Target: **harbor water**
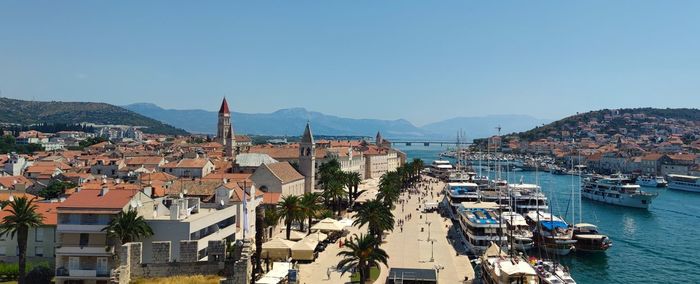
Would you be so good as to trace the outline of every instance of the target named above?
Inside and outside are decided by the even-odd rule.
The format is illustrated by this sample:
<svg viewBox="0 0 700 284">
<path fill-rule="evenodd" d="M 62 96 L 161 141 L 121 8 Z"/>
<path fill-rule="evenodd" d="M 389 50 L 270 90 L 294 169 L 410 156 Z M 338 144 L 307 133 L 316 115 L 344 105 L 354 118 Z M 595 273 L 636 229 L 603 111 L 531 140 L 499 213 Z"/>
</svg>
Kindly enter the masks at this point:
<svg viewBox="0 0 700 284">
<path fill-rule="evenodd" d="M 511 184 L 522 180 L 526 183 L 538 183 L 550 200 L 550 206 L 554 214 L 561 216 L 568 222 L 572 222 L 572 211 L 575 213 L 576 222 L 595 223 L 603 233 L 608 235 L 613 241 L 613 245 L 606 253 L 575 253 L 560 258 L 561 263 L 569 267 L 575 280 L 579 283 L 700 283 L 700 213 L 700 194 L 665 189 L 643 188 L 643 190 L 659 192 L 659 196 L 653 202 L 649 210 L 620 207 L 604 204 L 584 199 L 579 203 L 578 191 L 580 187 L 579 178 L 565 175 L 556 175 L 540 172 L 513 172 L 501 174 L 502 178 L 508 177 Z M 446 148 L 438 145 L 424 146 L 396 146 L 406 153 L 409 159 L 420 158 L 428 165 Z M 572 210 L 571 201 L 575 201 L 575 208 Z M 575 194 L 572 199 L 572 182 Z M 579 207 L 582 214 L 579 218 Z"/>
</svg>

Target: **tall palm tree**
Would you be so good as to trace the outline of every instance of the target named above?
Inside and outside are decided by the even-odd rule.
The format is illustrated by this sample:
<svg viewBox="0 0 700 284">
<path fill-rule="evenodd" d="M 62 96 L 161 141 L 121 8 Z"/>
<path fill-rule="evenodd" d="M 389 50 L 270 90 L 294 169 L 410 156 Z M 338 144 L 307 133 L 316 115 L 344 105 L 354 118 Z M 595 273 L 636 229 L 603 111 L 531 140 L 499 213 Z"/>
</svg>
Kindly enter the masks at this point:
<svg viewBox="0 0 700 284">
<path fill-rule="evenodd" d="M 392 206 L 399 199 L 401 190 L 401 182 L 399 172 L 393 171 L 384 174 L 380 179 L 379 187 L 378 191 L 377 198 L 383 201 L 386 206 Z"/>
<path fill-rule="evenodd" d="M 108 237 L 118 240 L 120 244 L 124 244 L 152 236 L 153 232 L 151 228 L 142 216 L 140 216 L 136 210 L 129 210 L 125 212 L 119 212 L 116 217 L 112 219 L 106 227 L 101 230 L 106 231 Z"/>
<path fill-rule="evenodd" d="M 10 214 L 4 217 L 0 226 L 0 235 L 4 235 L 9 234 L 13 239 L 16 233 L 19 252 L 19 275 L 18 284 L 25 284 L 26 260 L 26 255 L 28 235 L 29 229 L 38 227 L 43 224 L 43 216 L 39 213 L 36 212 L 38 208 L 34 203 L 34 199 L 29 199 L 25 197 L 19 197 L 9 202 L 7 210 Z"/>
<path fill-rule="evenodd" d="M 412 162 L 414 164 L 415 172 L 416 175 L 420 175 L 420 174 L 424 167 L 425 166 L 423 160 L 418 158 L 414 158 Z"/>
<path fill-rule="evenodd" d="M 326 189 L 331 181 L 339 178 L 339 172 L 341 172 L 341 165 L 337 159 L 333 159 L 319 166 L 319 183 L 322 189 Z"/>
<path fill-rule="evenodd" d="M 386 252 L 377 246 L 377 239 L 370 235 L 365 235 L 361 234 L 360 236 L 354 235 L 352 239 L 345 244 L 345 246 L 348 250 L 341 251 L 336 255 L 344 257 L 337 265 L 337 269 L 341 271 L 341 275 L 350 270 L 357 270 L 360 274 L 360 284 L 364 284 L 369 277 L 369 271 L 370 267 L 379 267 L 380 262 L 387 266 L 387 261 L 389 257 Z"/>
<path fill-rule="evenodd" d="M 264 215 L 264 227 L 269 229 L 267 238 L 266 239 L 272 237 L 272 233 L 273 227 L 277 225 L 279 221 L 280 217 L 277 210 L 265 210 Z"/>
<path fill-rule="evenodd" d="M 258 205 L 255 209 L 256 216 L 255 223 L 255 244 L 256 246 L 254 254 L 255 266 L 252 272 L 251 279 L 252 277 L 252 283 L 256 283 L 255 282 L 256 275 L 263 272 L 262 267 L 262 261 L 261 257 L 262 247 L 264 241 L 265 229 L 264 225 L 265 221 L 265 212 L 264 207 Z"/>
<path fill-rule="evenodd" d="M 345 180 L 348 188 L 350 200 L 350 204 L 351 203 L 358 197 L 358 193 L 359 185 L 362 181 L 361 176 L 359 173 L 355 172 L 347 172 L 346 175 L 346 180 Z"/>
<path fill-rule="evenodd" d="M 393 230 L 394 226 L 394 217 L 391 211 L 381 200 L 373 199 L 363 204 L 358 210 L 353 223 L 353 226 L 363 226 L 367 223 L 369 234 L 380 240 L 382 232 L 389 230 Z"/>
<path fill-rule="evenodd" d="M 341 202 L 347 194 L 345 190 L 345 183 L 339 178 L 335 178 L 337 179 L 332 179 L 328 181 L 327 185 L 322 194 L 326 201 L 331 203 L 334 209 L 339 216 L 341 210 L 340 206 Z"/>
<path fill-rule="evenodd" d="M 311 224 L 314 217 L 315 219 L 322 208 L 321 204 L 321 196 L 317 193 L 308 192 L 303 195 L 300 202 L 303 211 L 304 217 L 308 219 L 308 233 L 311 234 Z M 303 221 L 301 230 L 303 231 Z"/>
<path fill-rule="evenodd" d="M 282 198 L 278 205 L 278 215 L 284 218 L 284 222 L 286 227 L 286 239 L 290 238 L 291 227 L 294 222 L 304 221 L 304 213 L 301 206 L 301 201 L 299 197 L 294 195 L 289 195 Z"/>
</svg>

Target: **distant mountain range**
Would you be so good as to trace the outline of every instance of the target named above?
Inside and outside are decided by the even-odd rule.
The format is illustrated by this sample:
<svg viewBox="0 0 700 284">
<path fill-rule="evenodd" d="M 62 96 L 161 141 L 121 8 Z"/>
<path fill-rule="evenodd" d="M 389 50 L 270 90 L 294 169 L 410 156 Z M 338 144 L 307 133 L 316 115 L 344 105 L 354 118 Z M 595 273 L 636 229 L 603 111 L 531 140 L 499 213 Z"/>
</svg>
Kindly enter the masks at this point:
<svg viewBox="0 0 700 284">
<path fill-rule="evenodd" d="M 187 134 L 185 130 L 176 128 L 156 120 L 125 109 L 120 107 L 104 103 L 82 102 L 62 102 L 52 101 L 48 102 L 20 100 L 0 97 L 0 123 L 8 123 L 26 125 L 44 123 L 64 123 L 68 124 L 87 123 L 121 125 L 144 126 L 142 130 L 147 133 L 170 134 L 176 135 Z"/>
<path fill-rule="evenodd" d="M 307 120 L 311 120 L 314 133 L 321 135 L 373 136 L 380 130 L 384 137 L 398 139 L 455 139 L 458 131 L 463 128 L 468 139 L 484 137 L 496 134 L 495 126 L 501 125 L 503 133 L 524 131 L 551 121 L 524 115 L 493 115 L 481 117 L 460 117 L 429 124 L 422 127 L 418 127 L 406 120 L 354 119 L 335 116 L 307 110 L 303 108 L 280 109 L 271 113 L 260 113 L 256 114 L 233 112 L 232 119 L 235 132 L 260 135 L 284 135 L 295 136 L 300 135 Z M 193 133 L 211 134 L 216 132 L 217 111 L 164 109 L 151 103 L 137 103 L 124 106 L 124 108 L 138 113 L 184 129 Z"/>
</svg>

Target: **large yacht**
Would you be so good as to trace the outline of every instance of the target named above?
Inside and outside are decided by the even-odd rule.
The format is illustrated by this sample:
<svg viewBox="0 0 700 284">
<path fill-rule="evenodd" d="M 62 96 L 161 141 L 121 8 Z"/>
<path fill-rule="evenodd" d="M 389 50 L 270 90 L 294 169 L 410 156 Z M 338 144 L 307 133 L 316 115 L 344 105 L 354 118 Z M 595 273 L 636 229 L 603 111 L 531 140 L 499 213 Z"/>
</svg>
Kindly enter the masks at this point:
<svg viewBox="0 0 700 284">
<path fill-rule="evenodd" d="M 573 238 L 576 242 L 576 251 L 595 252 L 601 252 L 605 251 L 612 246 L 612 241 L 607 236 L 602 234 L 598 231 L 598 227 L 592 224 L 584 223 L 581 223 L 574 225 Z"/>
<path fill-rule="evenodd" d="M 538 211 L 527 212 L 526 219 L 533 233 L 535 245 L 542 248 L 546 251 L 558 255 L 567 255 L 575 248 L 574 245 L 577 241 L 573 239 L 573 230 L 570 225 L 560 218 L 549 213 Z"/>
<path fill-rule="evenodd" d="M 641 176 L 637 178 L 636 183 L 638 185 L 648 187 L 666 187 L 668 184 L 666 180 L 662 177 L 658 176 L 654 177 L 655 176 Z"/>
<path fill-rule="evenodd" d="M 492 284 L 509 284 L 513 283 L 524 284 L 537 284 L 539 280 L 537 273 L 533 267 L 521 256 L 511 255 L 504 253 L 500 247 L 492 242 L 483 255 L 479 258 L 480 268 L 481 283 Z"/>
<path fill-rule="evenodd" d="M 658 193 L 649 193 L 641 190 L 639 185 L 632 183 L 631 179 L 623 175 L 618 174 L 610 176 L 593 176 L 584 178 L 582 184 L 581 197 L 614 205 L 639 208 L 648 208 L 654 198 L 658 197 Z"/>
<path fill-rule="evenodd" d="M 479 198 L 479 194 L 478 185 L 474 183 L 464 182 L 451 182 L 446 184 L 444 190 L 447 200 L 455 212 L 462 202 L 476 202 Z"/>
<path fill-rule="evenodd" d="M 528 225 L 524 217 L 518 213 L 512 212 L 505 212 L 501 214 L 501 218 L 502 222 L 506 225 L 506 234 L 509 239 L 509 243 L 517 250 L 522 251 L 526 251 L 531 249 L 534 247 L 533 234 Z"/>
<path fill-rule="evenodd" d="M 535 184 L 530 184 L 521 183 L 517 184 L 508 184 L 508 191 L 511 201 L 512 208 L 516 213 L 525 214 L 530 211 L 541 211 L 546 212 L 548 209 L 548 201 L 546 195 L 541 192 L 541 188 Z"/>
<path fill-rule="evenodd" d="M 434 176 L 438 178 L 446 178 L 447 176 L 454 168 L 450 162 L 451 161 L 445 160 L 436 160 L 432 162 L 430 169 L 430 173 Z"/>
<path fill-rule="evenodd" d="M 476 254 L 480 254 L 493 242 L 500 244 L 505 244 L 508 238 L 504 234 L 505 226 L 501 223 L 501 219 L 498 214 L 499 205 L 492 202 L 463 202 L 458 209 L 458 216 L 460 225 L 467 240 L 468 247 Z"/>
<path fill-rule="evenodd" d="M 669 174 L 667 176 L 669 181 L 668 188 L 678 190 L 694 192 L 700 192 L 700 177 L 696 176 Z"/>
<path fill-rule="evenodd" d="M 540 283 L 547 284 L 576 284 L 575 280 L 572 278 L 569 269 L 550 260 L 535 260 L 531 264 L 540 279 Z"/>
</svg>

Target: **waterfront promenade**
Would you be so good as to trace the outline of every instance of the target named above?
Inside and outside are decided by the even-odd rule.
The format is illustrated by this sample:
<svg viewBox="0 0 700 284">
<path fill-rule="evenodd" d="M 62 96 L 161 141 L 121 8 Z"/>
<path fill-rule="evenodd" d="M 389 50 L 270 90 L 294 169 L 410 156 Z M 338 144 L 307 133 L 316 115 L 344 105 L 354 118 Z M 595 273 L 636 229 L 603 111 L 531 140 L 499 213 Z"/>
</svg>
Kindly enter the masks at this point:
<svg viewBox="0 0 700 284">
<path fill-rule="evenodd" d="M 438 268 L 439 283 L 465 283 L 466 276 L 471 281 L 474 277 L 474 272 L 467 256 L 462 254 L 458 255 L 448 238 L 448 232 L 458 233 L 451 229 L 452 223 L 449 219 L 445 219 L 437 213 L 420 213 L 419 206 L 424 200 L 418 201 L 420 192 L 427 192 L 426 197 L 429 201 L 439 201 L 438 194 L 444 185 L 441 181 L 429 184 L 428 191 L 421 190 L 413 194 L 403 193 L 400 199 L 404 200 L 403 207 L 399 203 L 393 211 L 396 220 L 404 220 L 403 231 L 397 224 L 394 231 L 387 234 L 381 247 L 389 254 L 388 266 L 396 268 Z M 341 249 L 336 242 L 323 251 L 313 263 L 300 265 L 300 283 L 350 283 L 350 273 L 341 276 L 334 268 L 340 259 L 336 255 Z M 369 195 L 376 194 L 377 180 L 368 180 L 361 185 L 361 189 L 366 189 Z M 384 283 L 390 268 L 382 267 L 380 276 L 375 283 Z M 350 227 L 348 236 L 361 233 L 366 233 L 366 228 Z M 428 228 L 430 232 L 430 239 L 432 243 L 428 240 Z M 327 275 L 330 267 L 330 280 Z M 426 225 L 426 220 L 430 222 L 430 226 Z M 352 213 L 345 217 L 352 218 Z M 412 219 L 405 219 L 410 214 Z M 422 188 L 425 182 L 417 187 Z M 432 190 L 433 198 L 429 197 Z M 362 196 L 371 200 L 372 197 Z"/>
</svg>

